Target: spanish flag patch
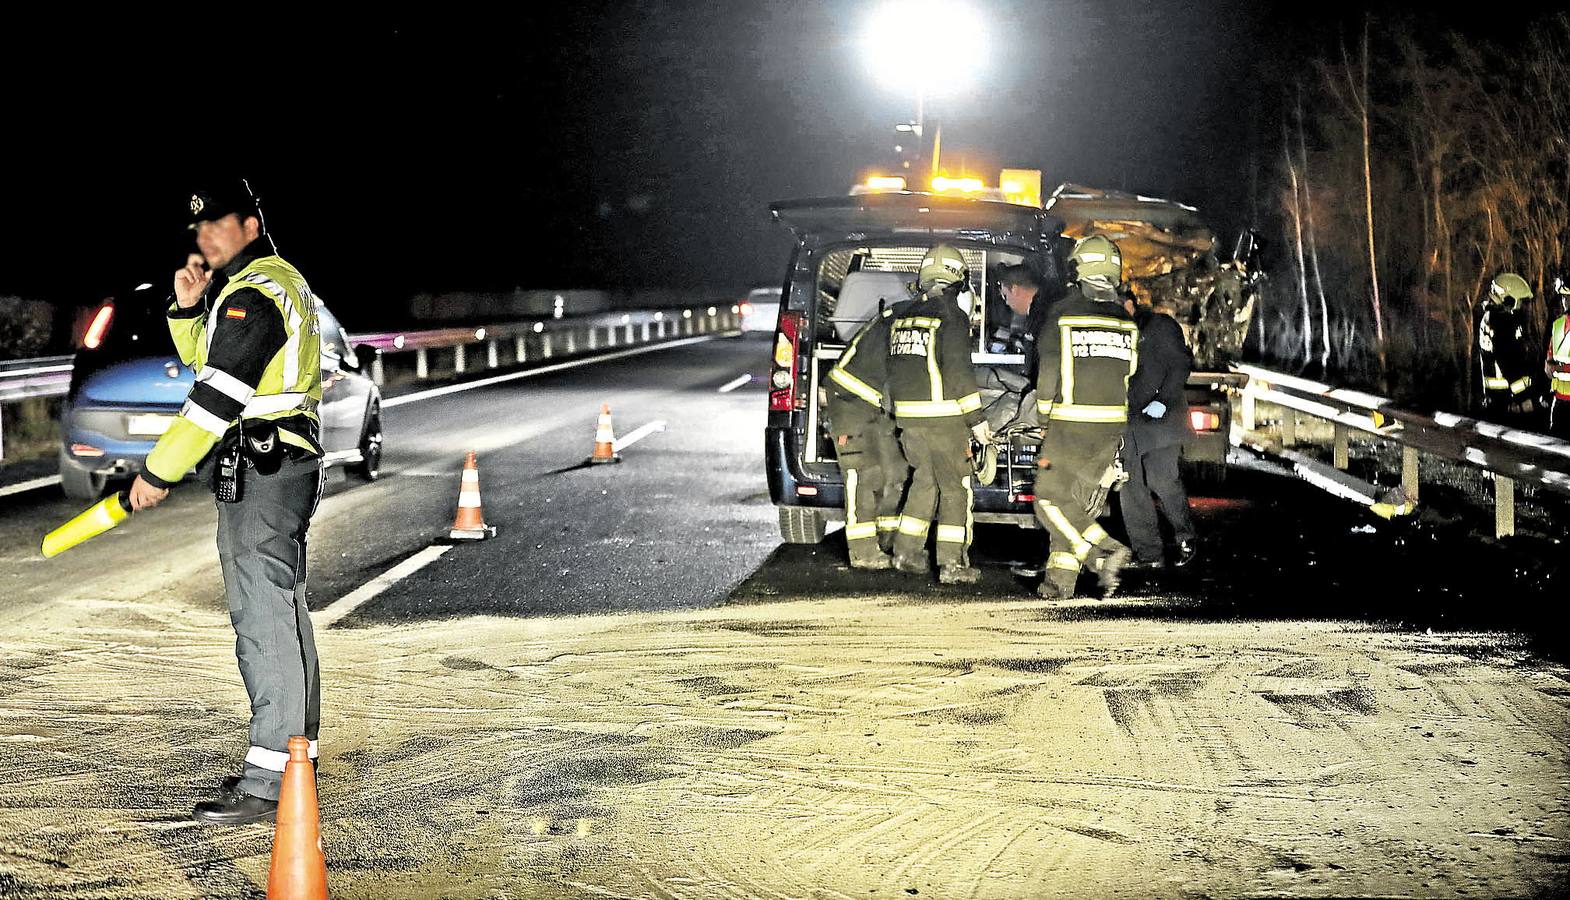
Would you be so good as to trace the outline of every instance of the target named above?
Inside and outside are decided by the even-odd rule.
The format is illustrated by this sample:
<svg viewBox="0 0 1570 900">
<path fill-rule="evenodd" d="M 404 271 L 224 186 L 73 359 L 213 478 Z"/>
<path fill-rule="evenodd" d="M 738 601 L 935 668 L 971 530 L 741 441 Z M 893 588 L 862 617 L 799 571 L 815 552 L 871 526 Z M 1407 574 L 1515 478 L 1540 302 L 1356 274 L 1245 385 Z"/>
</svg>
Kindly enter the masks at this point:
<svg viewBox="0 0 1570 900">
<path fill-rule="evenodd" d="M 246 316 L 246 311 L 243 309 L 230 306 L 225 309 L 225 314 L 228 318 L 239 319 L 244 319 Z"/>
</svg>

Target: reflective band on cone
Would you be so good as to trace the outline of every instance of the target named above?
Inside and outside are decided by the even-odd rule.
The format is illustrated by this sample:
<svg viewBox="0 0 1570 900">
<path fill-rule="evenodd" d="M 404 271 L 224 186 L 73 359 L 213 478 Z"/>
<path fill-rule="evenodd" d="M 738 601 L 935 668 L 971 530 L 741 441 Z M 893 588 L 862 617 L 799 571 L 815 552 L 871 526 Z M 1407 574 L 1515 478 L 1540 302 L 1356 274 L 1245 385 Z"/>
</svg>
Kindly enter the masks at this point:
<svg viewBox="0 0 1570 900">
<path fill-rule="evenodd" d="M 602 405 L 598 420 L 594 449 L 588 462 L 595 464 L 617 463 L 622 460 L 615 451 L 615 439 L 610 410 L 608 403 Z"/>
<path fill-rule="evenodd" d="M 450 535 L 451 539 L 481 540 L 495 535 L 496 528 L 485 524 L 481 504 L 476 456 L 473 451 L 467 451 L 463 470 L 457 511 Z"/>
</svg>

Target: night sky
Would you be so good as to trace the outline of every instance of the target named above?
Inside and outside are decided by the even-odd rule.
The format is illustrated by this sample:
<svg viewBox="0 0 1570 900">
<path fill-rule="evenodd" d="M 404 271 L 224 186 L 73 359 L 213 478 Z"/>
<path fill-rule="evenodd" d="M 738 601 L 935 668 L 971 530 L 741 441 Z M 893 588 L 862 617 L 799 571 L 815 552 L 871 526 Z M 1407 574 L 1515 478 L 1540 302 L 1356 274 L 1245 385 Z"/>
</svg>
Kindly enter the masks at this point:
<svg viewBox="0 0 1570 900">
<path fill-rule="evenodd" d="M 552 4 L 503 12 L 370 15 L 352 24 L 285 18 L 265 33 L 256 22 L 83 18 L 7 29 L 0 64 L 5 89 L 7 177 L 0 181 L 0 292 L 80 306 L 129 281 L 165 281 L 186 250 L 182 216 L 191 187 L 208 177 L 241 171 L 257 186 L 280 248 L 354 328 L 372 327 L 378 311 L 420 291 L 526 287 L 739 287 L 779 281 L 790 242 L 766 217 L 771 199 L 843 194 L 860 174 L 890 158 L 894 122 L 914 116 L 914 97 L 880 86 L 868 73 L 856 40 L 878 3 L 812 2 Z M 980 82 L 964 95 L 929 99 L 928 115 L 943 122 L 945 163 L 965 162 L 993 178 L 1001 165 L 1041 168 L 1045 188 L 1069 180 L 1163 195 L 1196 204 L 1224 231 L 1249 222 L 1260 123 L 1273 123 L 1281 83 L 1364 7 L 1206 0 L 1184 3 L 971 1 L 989 31 L 983 46 L 956 46 L 944 35 L 911 35 L 912 50 L 939 67 L 950 54 L 981 54 Z"/>
</svg>

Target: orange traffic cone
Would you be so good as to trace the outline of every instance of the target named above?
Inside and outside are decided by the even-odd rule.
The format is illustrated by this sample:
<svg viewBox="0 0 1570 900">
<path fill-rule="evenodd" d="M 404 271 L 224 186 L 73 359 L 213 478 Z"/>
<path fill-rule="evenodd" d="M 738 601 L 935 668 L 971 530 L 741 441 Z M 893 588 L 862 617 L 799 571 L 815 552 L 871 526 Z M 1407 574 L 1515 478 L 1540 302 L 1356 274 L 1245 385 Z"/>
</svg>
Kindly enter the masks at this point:
<svg viewBox="0 0 1570 900">
<path fill-rule="evenodd" d="M 309 741 L 303 735 L 289 738 L 289 759 L 286 765 L 277 812 L 267 891 L 267 900 L 326 900 L 327 890 L 324 851 L 320 835 L 318 803 L 313 768 L 309 759 Z"/>
<path fill-rule="evenodd" d="M 495 527 L 486 525 L 483 519 L 476 456 L 473 451 L 467 451 L 462 477 L 458 506 L 449 538 L 458 539 L 480 540 L 495 535 L 496 531 Z"/>
<path fill-rule="evenodd" d="M 603 404 L 599 415 L 594 450 L 588 462 L 595 464 L 619 463 L 621 459 L 615 451 L 615 439 L 609 405 Z"/>
</svg>

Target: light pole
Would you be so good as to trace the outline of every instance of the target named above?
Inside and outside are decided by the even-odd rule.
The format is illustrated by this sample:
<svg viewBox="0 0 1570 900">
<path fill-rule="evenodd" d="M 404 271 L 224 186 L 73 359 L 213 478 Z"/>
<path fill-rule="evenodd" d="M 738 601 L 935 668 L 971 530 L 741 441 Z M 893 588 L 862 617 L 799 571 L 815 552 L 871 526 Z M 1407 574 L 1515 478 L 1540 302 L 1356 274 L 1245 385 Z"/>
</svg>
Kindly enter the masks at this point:
<svg viewBox="0 0 1570 900">
<path fill-rule="evenodd" d="M 909 127 L 925 151 L 925 120 L 928 95 L 952 94 L 968 86 L 980 68 L 984 31 L 980 17 L 960 0 L 889 0 L 866 19 L 861 45 L 873 76 L 888 87 L 915 95 L 916 119 Z M 940 120 L 934 129 L 928 179 L 937 176 L 942 132 Z M 930 61 L 933 49 L 941 47 L 947 50 L 938 64 Z"/>
</svg>

